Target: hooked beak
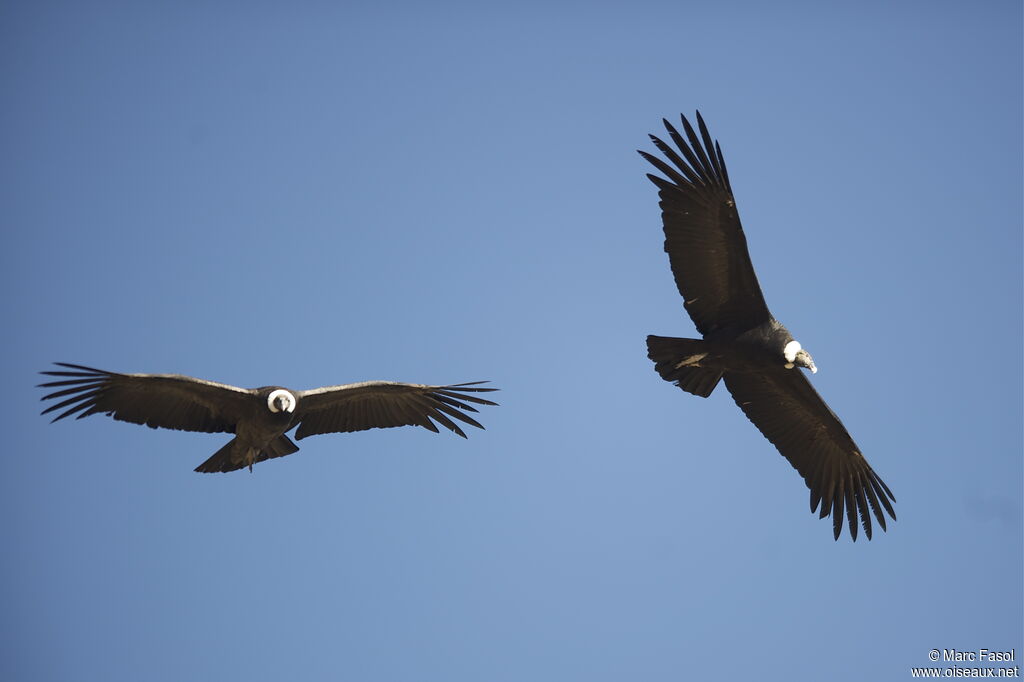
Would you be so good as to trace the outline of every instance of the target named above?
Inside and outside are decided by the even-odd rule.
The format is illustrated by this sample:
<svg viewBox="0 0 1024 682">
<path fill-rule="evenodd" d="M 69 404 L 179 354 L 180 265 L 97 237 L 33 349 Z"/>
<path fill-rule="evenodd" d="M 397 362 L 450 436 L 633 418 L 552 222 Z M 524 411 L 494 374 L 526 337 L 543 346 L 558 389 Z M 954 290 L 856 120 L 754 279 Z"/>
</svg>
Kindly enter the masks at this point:
<svg viewBox="0 0 1024 682">
<path fill-rule="evenodd" d="M 795 357 L 795 364 L 809 369 L 813 374 L 818 371 L 810 354 L 803 350 L 800 350 Z"/>
</svg>

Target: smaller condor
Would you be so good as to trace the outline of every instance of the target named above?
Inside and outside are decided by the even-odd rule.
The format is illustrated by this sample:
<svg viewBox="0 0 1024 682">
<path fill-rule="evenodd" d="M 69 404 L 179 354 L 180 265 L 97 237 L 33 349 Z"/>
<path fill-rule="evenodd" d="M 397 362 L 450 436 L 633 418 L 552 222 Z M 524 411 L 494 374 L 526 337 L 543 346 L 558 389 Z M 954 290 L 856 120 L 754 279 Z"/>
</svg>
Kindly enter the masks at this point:
<svg viewBox="0 0 1024 682">
<path fill-rule="evenodd" d="M 674 277 L 686 309 L 704 340 L 647 336 L 648 355 L 662 378 L 697 396 L 708 397 L 721 379 L 744 414 L 799 472 L 809 489 L 812 514 L 821 504 L 820 519 L 831 514 L 835 540 L 841 535 L 845 508 L 852 540 L 857 540 L 858 515 L 868 540 L 872 533 L 871 512 L 883 530 L 887 529 L 883 508 L 895 521 L 893 494 L 868 463 L 834 412 L 826 405 L 799 368 L 818 371 L 810 355 L 769 312 L 753 268 L 722 153 L 698 112 L 699 137 L 685 117 L 681 117 L 686 139 L 665 119 L 665 126 L 678 151 L 652 134 L 650 138 L 671 164 L 643 151 L 638 152 L 666 176 L 647 175 L 658 188 L 667 251 Z"/>
<path fill-rule="evenodd" d="M 438 433 L 437 422 L 465 439 L 466 434 L 451 418 L 481 429 L 485 428 L 465 412 L 478 412 L 470 403 L 493 406 L 497 403 L 470 394 L 498 390 L 478 386 L 481 382 L 436 386 L 376 381 L 324 387 L 300 392 L 275 386 L 246 389 L 181 375 L 161 374 L 120 374 L 67 363 L 54 363 L 68 370 L 40 372 L 65 379 L 44 383 L 40 387 L 61 389 L 44 396 L 42 400 L 65 399 L 45 409 L 42 414 L 66 408 L 53 422 L 76 413 L 78 419 L 101 412 L 117 420 L 163 428 L 188 431 L 234 433 L 235 437 L 194 470 L 202 473 L 227 472 L 249 467 L 250 472 L 254 463 L 295 453 L 299 448 L 284 434 L 297 425 L 296 440 L 319 434 L 415 425 Z"/>
</svg>

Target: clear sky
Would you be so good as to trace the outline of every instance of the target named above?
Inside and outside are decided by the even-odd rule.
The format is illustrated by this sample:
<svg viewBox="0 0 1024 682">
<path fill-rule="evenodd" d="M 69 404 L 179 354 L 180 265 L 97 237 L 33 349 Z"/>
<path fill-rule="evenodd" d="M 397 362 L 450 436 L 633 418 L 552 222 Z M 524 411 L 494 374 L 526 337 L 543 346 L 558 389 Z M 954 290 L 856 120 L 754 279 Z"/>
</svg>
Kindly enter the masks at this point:
<svg viewBox="0 0 1024 682">
<path fill-rule="evenodd" d="M 682 680 L 903 680 L 936 649 L 1024 651 L 1022 632 L 1022 7 L 1016 0 L 978 2 L 466 3 L 11 2 L 0 5 L 0 192 L 5 442 L 0 490 L 0 678 L 8 680 L 312 680 L 444 682 Z M 809 513 L 806 485 L 721 389 L 704 401 L 661 381 L 644 351 L 646 334 L 694 336 L 668 268 L 655 190 L 635 149 L 653 150 L 646 135 L 699 108 L 722 145 L 758 275 L 771 309 L 815 356 L 815 384 L 896 496 L 898 520 L 871 541 L 832 540 L 831 525 Z M 248 387 L 278 384 L 298 389 L 372 379 L 443 383 L 489 379 L 502 390 L 467 439 L 410 428 L 305 439 L 300 453 L 225 476 L 192 473 L 229 436 L 152 430 L 99 417 L 48 424 L 35 385 L 53 360 L 128 372 L 181 373 Z"/>
</svg>

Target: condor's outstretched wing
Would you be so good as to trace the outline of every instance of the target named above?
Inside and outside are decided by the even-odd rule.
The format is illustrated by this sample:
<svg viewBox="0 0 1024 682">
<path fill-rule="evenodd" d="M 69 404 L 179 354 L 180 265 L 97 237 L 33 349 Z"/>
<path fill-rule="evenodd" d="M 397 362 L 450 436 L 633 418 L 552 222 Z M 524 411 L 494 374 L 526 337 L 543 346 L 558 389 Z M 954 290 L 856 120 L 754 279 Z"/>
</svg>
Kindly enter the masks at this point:
<svg viewBox="0 0 1024 682">
<path fill-rule="evenodd" d="M 699 138 L 685 117 L 681 117 L 688 143 L 666 119 L 664 124 L 678 151 L 654 135 L 650 138 L 672 165 L 644 151 L 638 152 L 665 175 L 667 179 L 651 174 L 647 177 L 658 187 L 665 235 L 665 251 L 669 254 L 671 268 L 686 309 L 700 333 L 706 337 L 718 330 L 734 326 L 742 331 L 767 321 L 770 316 L 752 265 L 721 150 L 717 142 L 713 143 L 703 120 L 698 111 Z"/>
<path fill-rule="evenodd" d="M 253 399 L 254 391 L 180 375 L 150 374 L 121 374 L 68 363 L 54 363 L 68 370 L 40 372 L 45 375 L 66 378 L 41 384 L 40 387 L 61 389 L 44 396 L 42 400 L 64 399 L 47 407 L 42 414 L 64 409 L 52 422 L 76 413 L 78 419 L 97 413 L 105 413 L 117 420 L 161 428 L 202 432 L 234 432 L 236 423 L 246 412 L 246 404 Z"/>
<path fill-rule="evenodd" d="M 802 372 L 778 367 L 757 374 L 725 373 L 724 381 L 735 401 L 753 423 L 803 477 L 810 491 L 810 506 L 813 513 L 821 504 L 820 519 L 832 514 L 835 540 L 841 534 L 845 506 L 851 537 L 856 541 L 858 515 L 868 540 L 872 534 L 871 512 L 885 531 L 886 525 L 882 507 L 894 521 L 895 515 L 891 504 L 895 499 L 890 490 L 872 469 L 838 418 L 817 393 Z"/>
<path fill-rule="evenodd" d="M 499 389 L 479 387 L 485 381 L 442 386 L 435 386 L 377 381 L 319 388 L 299 393 L 295 420 L 301 423 L 294 437 L 301 439 L 311 435 L 413 425 L 421 426 L 437 433 L 436 422 L 465 438 L 467 434 L 449 417 L 479 428 L 485 428 L 465 412 L 478 412 L 470 403 L 481 405 L 497 405 L 490 401 L 471 394 L 494 391 Z"/>
</svg>

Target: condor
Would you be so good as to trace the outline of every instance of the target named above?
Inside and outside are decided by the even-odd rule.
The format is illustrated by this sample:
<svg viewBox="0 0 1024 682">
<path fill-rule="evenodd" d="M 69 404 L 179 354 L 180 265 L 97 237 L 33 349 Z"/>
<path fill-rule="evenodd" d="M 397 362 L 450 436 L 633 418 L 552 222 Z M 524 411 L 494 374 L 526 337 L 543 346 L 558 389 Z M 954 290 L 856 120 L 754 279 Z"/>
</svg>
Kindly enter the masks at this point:
<svg viewBox="0 0 1024 682">
<path fill-rule="evenodd" d="M 185 431 L 234 433 L 235 437 L 194 470 L 205 473 L 235 471 L 265 460 L 292 454 L 300 449 L 284 434 L 297 425 L 296 440 L 319 434 L 415 425 L 438 433 L 435 421 L 465 439 L 466 435 L 453 419 L 483 429 L 467 412 L 478 412 L 472 405 L 497 405 L 493 402 L 471 394 L 498 390 L 478 386 L 479 382 L 437 386 L 375 381 L 296 391 L 275 386 L 247 389 L 180 375 L 164 374 L 120 374 L 67 363 L 54 363 L 66 369 L 41 373 L 64 379 L 40 384 L 43 388 L 61 388 L 41 400 L 65 399 L 43 410 L 42 415 L 65 408 L 52 422 L 77 413 L 77 419 L 101 412 L 117 420 L 150 426 Z"/>
<path fill-rule="evenodd" d="M 699 137 L 685 117 L 681 117 L 686 139 L 665 119 L 664 124 L 675 148 L 653 135 L 649 137 L 670 163 L 643 151 L 638 152 L 665 176 L 647 175 L 658 188 L 667 251 L 674 278 L 686 309 L 704 340 L 651 336 L 647 338 L 648 355 L 661 377 L 693 395 L 708 397 L 721 379 L 744 414 L 796 469 L 810 490 L 810 509 L 824 518 L 831 514 L 835 540 L 841 535 L 845 508 L 852 540 L 858 538 L 857 516 L 869 540 L 872 533 L 871 513 L 884 531 L 887 525 L 883 509 L 895 520 L 893 494 L 868 463 L 837 416 L 818 395 L 800 368 L 818 371 L 811 356 L 769 312 L 753 268 L 720 146 L 712 140 L 698 111 Z"/>
</svg>

